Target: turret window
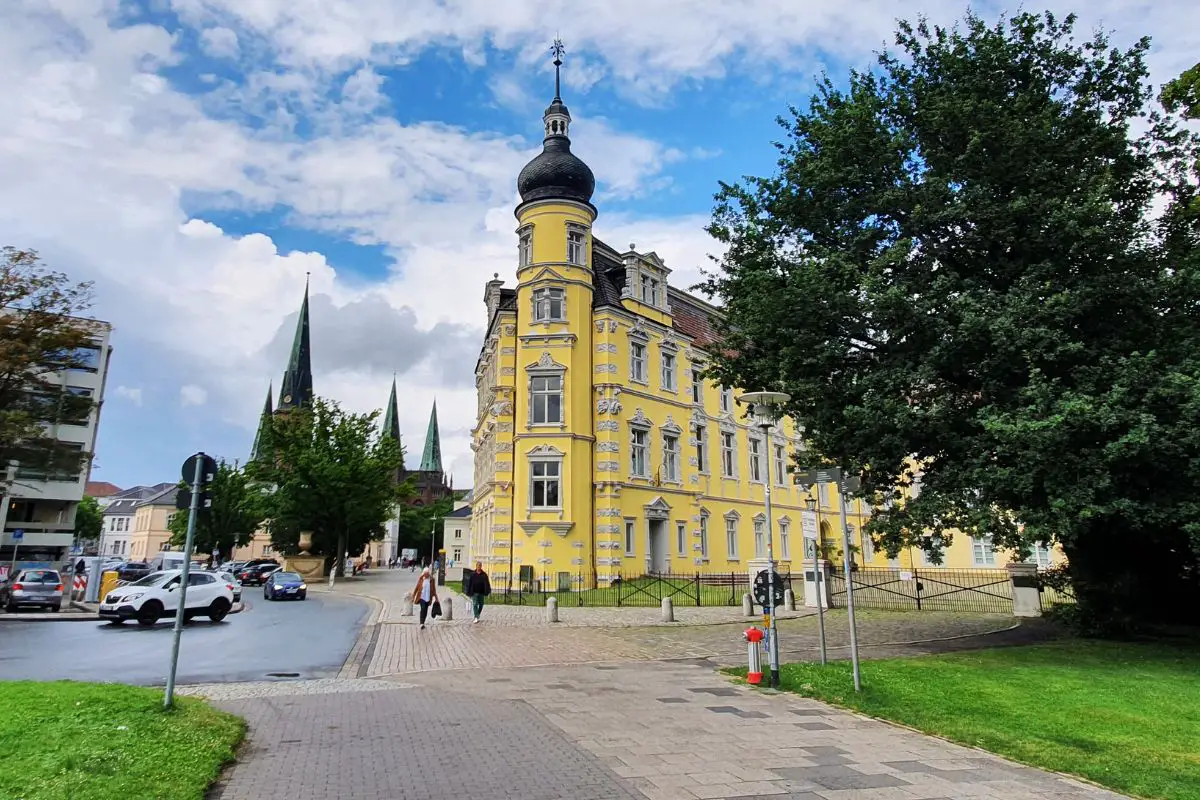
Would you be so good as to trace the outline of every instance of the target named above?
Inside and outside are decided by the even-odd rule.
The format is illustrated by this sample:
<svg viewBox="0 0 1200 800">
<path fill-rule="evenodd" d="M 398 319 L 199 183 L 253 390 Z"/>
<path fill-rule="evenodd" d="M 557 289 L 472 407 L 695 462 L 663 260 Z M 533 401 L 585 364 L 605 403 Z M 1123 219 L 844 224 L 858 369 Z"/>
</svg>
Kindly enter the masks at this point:
<svg viewBox="0 0 1200 800">
<path fill-rule="evenodd" d="M 562 288 L 544 288 L 535 290 L 534 295 L 534 322 L 562 321 L 565 319 L 565 294 Z"/>
<path fill-rule="evenodd" d="M 532 424 L 561 424 L 563 420 L 562 385 L 562 378 L 559 374 L 531 377 L 532 409 Z"/>
<path fill-rule="evenodd" d="M 532 262 L 532 231 L 521 234 L 519 238 L 519 267 L 529 266 Z"/>
<path fill-rule="evenodd" d="M 586 265 L 585 250 L 585 235 L 582 231 L 574 230 L 569 230 L 567 236 L 567 260 L 569 264 L 582 266 Z"/>
<path fill-rule="evenodd" d="M 649 275 L 643 274 L 641 277 L 641 301 L 646 304 L 657 307 L 659 303 L 660 281 Z"/>
</svg>

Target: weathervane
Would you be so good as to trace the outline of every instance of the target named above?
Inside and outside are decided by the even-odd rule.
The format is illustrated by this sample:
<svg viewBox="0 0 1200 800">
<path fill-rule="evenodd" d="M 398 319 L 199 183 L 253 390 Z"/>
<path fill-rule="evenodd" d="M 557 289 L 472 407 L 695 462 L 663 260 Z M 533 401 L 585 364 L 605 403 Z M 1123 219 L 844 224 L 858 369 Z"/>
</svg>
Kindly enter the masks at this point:
<svg viewBox="0 0 1200 800">
<path fill-rule="evenodd" d="M 562 63 L 562 58 L 565 54 L 565 48 L 561 38 L 554 38 L 550 51 L 554 56 L 553 62 L 556 71 L 555 78 L 555 99 L 560 99 L 560 70 Z"/>
</svg>

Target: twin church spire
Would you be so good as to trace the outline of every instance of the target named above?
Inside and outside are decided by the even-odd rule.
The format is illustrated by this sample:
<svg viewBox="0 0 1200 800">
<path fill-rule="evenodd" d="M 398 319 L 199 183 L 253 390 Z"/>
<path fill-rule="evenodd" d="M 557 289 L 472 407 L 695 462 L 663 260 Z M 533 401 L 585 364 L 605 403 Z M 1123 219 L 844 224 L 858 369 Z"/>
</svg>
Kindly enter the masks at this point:
<svg viewBox="0 0 1200 800">
<path fill-rule="evenodd" d="M 314 398 L 311 351 L 309 283 L 307 278 L 291 350 L 281 385 L 278 404 L 272 409 L 272 387 L 269 387 L 251 452 L 251 460 L 258 460 L 267 456 L 269 449 L 269 421 L 274 414 L 310 406 Z M 443 469 L 435 399 L 429 423 L 420 470 L 441 473 Z M 394 376 L 381 432 L 401 444 L 398 401 L 396 380 Z"/>
</svg>

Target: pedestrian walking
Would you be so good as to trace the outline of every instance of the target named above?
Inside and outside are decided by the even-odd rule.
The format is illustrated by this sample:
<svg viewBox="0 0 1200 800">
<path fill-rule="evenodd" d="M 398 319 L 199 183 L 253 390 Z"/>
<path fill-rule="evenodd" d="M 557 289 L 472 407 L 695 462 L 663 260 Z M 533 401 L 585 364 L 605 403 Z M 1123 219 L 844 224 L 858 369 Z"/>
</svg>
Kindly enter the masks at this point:
<svg viewBox="0 0 1200 800">
<path fill-rule="evenodd" d="M 481 561 L 477 561 L 475 569 L 470 575 L 465 591 L 472 601 L 473 624 L 478 624 L 485 602 L 485 598 L 491 593 L 490 578 L 483 569 Z"/>
<path fill-rule="evenodd" d="M 426 567 L 419 578 L 413 594 L 413 601 L 419 604 L 420 609 L 419 614 L 420 628 L 424 630 L 428 613 L 432 604 L 438 602 L 436 586 L 436 581 L 432 578 L 430 569 Z"/>
</svg>

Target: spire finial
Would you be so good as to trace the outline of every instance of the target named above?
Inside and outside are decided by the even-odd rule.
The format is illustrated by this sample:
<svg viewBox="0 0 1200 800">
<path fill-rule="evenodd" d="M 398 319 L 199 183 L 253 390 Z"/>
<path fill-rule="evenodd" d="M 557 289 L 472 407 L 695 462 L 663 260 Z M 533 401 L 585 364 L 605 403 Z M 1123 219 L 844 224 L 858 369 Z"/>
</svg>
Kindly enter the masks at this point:
<svg viewBox="0 0 1200 800">
<path fill-rule="evenodd" d="M 560 93 L 560 69 L 563 62 L 562 58 L 565 53 L 565 48 L 561 38 L 555 38 L 549 51 L 554 55 L 553 63 L 555 66 L 555 100 L 561 100 Z"/>
</svg>

